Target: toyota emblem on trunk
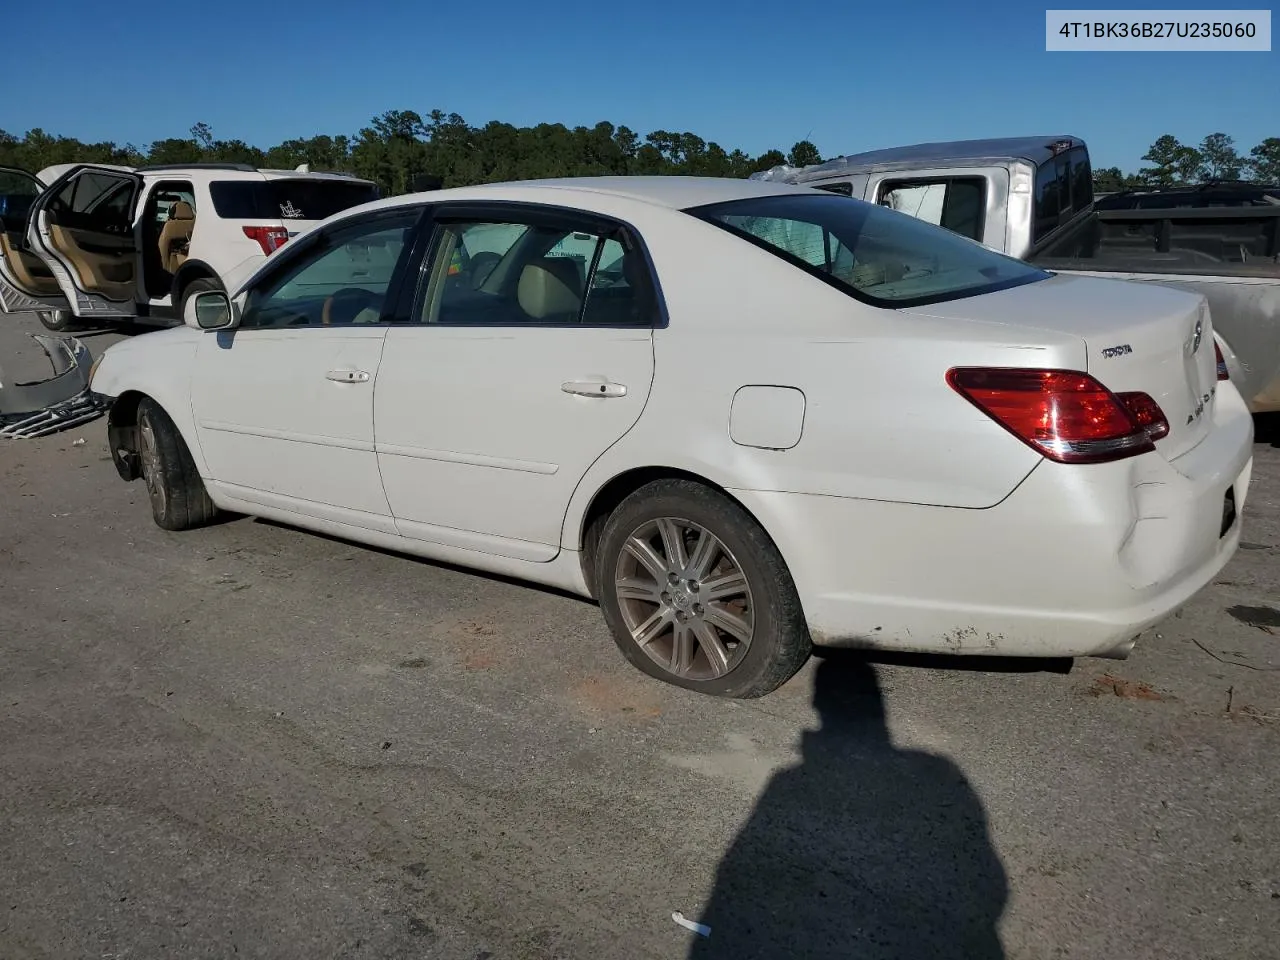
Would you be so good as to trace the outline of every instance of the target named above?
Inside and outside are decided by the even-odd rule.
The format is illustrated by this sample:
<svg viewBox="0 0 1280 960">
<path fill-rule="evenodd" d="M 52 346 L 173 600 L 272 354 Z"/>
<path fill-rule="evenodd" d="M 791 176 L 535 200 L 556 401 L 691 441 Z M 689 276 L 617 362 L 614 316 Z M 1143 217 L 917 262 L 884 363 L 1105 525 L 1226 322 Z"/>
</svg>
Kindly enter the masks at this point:
<svg viewBox="0 0 1280 960">
<path fill-rule="evenodd" d="M 1198 349 L 1201 343 L 1202 337 L 1202 321 L 1198 319 L 1194 329 L 1194 337 L 1192 345 L 1192 352 L 1195 353 Z"/>
</svg>

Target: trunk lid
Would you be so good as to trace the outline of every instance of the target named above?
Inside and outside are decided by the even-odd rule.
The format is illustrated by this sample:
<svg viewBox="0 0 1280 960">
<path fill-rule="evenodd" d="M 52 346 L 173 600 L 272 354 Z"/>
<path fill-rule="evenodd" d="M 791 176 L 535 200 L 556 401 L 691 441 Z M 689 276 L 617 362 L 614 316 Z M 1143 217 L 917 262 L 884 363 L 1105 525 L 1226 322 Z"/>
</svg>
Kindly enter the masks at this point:
<svg viewBox="0 0 1280 960">
<path fill-rule="evenodd" d="M 939 318 L 1001 323 L 1013 328 L 1071 334 L 1085 341 L 1088 373 L 1114 392 L 1142 391 L 1154 399 L 1168 418 L 1170 433 L 1156 444 L 1156 449 L 1169 461 L 1193 449 L 1211 430 L 1217 381 L 1212 322 L 1205 299 L 1199 295 L 1138 282 L 1076 276 L 1055 275 L 1046 280 L 990 294 L 904 310 Z"/>
</svg>

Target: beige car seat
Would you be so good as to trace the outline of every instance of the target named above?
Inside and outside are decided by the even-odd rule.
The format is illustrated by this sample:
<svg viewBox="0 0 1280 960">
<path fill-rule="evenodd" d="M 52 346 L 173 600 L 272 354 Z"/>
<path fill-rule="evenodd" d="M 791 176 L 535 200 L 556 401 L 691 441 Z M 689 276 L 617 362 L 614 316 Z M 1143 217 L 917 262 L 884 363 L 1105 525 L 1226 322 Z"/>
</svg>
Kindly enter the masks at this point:
<svg viewBox="0 0 1280 960">
<path fill-rule="evenodd" d="M 179 200 L 171 204 L 168 218 L 161 231 L 158 242 L 161 266 L 171 274 L 175 274 L 188 255 L 188 245 L 193 233 L 195 218 L 194 210 L 189 203 Z"/>
<path fill-rule="evenodd" d="M 517 294 L 519 307 L 533 319 L 559 322 L 576 320 L 582 304 L 582 292 L 578 266 L 573 260 L 563 257 L 544 257 L 525 266 L 520 277 Z"/>
</svg>

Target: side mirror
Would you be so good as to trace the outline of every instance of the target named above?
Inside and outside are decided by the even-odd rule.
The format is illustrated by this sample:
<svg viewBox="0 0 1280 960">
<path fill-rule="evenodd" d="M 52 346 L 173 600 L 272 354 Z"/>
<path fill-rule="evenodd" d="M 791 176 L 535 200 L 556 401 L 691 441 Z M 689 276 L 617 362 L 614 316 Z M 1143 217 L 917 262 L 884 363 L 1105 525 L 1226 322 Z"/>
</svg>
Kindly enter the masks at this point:
<svg viewBox="0 0 1280 960">
<path fill-rule="evenodd" d="M 239 310 L 224 291 L 202 291 L 189 298 L 184 305 L 183 322 L 188 326 L 202 330 L 217 330 L 233 328 L 239 323 Z"/>
</svg>

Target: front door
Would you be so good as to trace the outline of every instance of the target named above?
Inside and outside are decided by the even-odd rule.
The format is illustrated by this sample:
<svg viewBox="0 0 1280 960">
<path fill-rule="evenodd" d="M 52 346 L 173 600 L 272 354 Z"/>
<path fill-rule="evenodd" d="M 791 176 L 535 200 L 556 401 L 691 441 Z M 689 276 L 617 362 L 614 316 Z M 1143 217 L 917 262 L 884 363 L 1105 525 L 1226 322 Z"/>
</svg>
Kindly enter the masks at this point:
<svg viewBox="0 0 1280 960">
<path fill-rule="evenodd" d="M 40 310 L 67 310 L 68 303 L 52 273 L 42 259 L 25 249 L 26 243 L 25 233 L 30 212 L 36 200 L 44 190 L 44 186 L 36 176 L 22 169 L 0 167 L 0 311 L 7 313 Z"/>
<path fill-rule="evenodd" d="M 644 252 L 621 226 L 587 214 L 487 203 L 482 207 L 444 206 L 435 213 L 435 234 L 418 296 L 405 323 L 389 329 L 375 400 L 378 460 L 390 508 L 402 536 L 524 560 L 545 561 L 555 558 L 570 497 L 592 463 L 633 426 L 646 402 L 653 375 L 652 329 L 658 305 Z"/>
<path fill-rule="evenodd" d="M 243 319 L 234 330 L 205 333 L 199 345 L 191 396 L 198 440 L 212 480 L 230 497 L 327 520 L 394 533 L 374 451 L 373 400 L 387 328 L 382 321 L 384 300 L 400 272 L 420 210 L 401 209 L 349 219 L 279 256 L 281 260 L 236 296 Z"/>
<path fill-rule="evenodd" d="M 140 253 L 134 226 L 134 213 L 142 181 L 135 173 L 106 167 L 84 166 L 73 168 L 53 182 L 32 205 L 26 237 L 29 248 L 41 257 L 51 272 L 75 316 L 85 318 L 127 318 L 137 315 L 136 303 L 146 295 L 140 291 L 141 269 Z"/>
</svg>

